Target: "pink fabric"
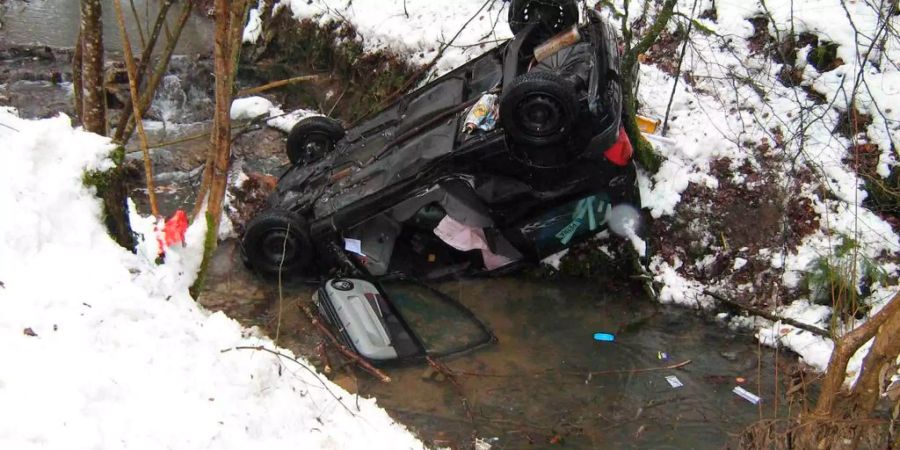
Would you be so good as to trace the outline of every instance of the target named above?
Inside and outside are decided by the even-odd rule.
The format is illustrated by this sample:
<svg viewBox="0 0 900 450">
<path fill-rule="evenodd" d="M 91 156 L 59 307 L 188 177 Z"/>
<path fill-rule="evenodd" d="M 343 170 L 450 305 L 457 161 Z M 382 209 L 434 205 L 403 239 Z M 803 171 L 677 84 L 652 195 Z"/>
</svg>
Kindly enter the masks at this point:
<svg viewBox="0 0 900 450">
<path fill-rule="evenodd" d="M 443 241 L 454 248 L 461 251 L 467 251 L 477 249 L 481 250 L 485 266 L 489 271 L 506 265 L 514 261 L 502 255 L 492 253 L 488 245 L 482 229 L 478 228 L 470 227 L 455 220 L 448 215 L 446 215 L 434 230 L 434 233 Z"/>
</svg>

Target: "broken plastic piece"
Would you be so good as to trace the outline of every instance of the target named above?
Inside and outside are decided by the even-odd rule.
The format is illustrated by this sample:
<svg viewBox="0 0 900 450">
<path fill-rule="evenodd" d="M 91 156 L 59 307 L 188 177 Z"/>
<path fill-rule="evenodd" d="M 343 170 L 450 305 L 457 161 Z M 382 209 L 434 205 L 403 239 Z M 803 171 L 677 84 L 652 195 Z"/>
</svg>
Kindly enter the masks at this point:
<svg viewBox="0 0 900 450">
<path fill-rule="evenodd" d="M 594 333 L 593 337 L 596 341 L 607 342 L 614 342 L 616 337 L 612 334 L 599 332 L 598 333 Z"/>
<path fill-rule="evenodd" d="M 609 148 L 604 153 L 607 159 L 614 164 L 620 166 L 626 166 L 632 157 L 633 149 L 629 139 L 625 132 L 624 128 L 620 128 L 618 140 Z"/>
<path fill-rule="evenodd" d="M 549 57 L 555 54 L 560 50 L 575 44 L 582 40 L 577 25 L 573 25 L 572 27 L 554 36 L 534 49 L 534 58 L 538 63 Z"/>
<path fill-rule="evenodd" d="M 666 381 L 669 383 L 672 388 L 679 388 L 683 386 L 683 383 L 674 375 L 670 375 L 665 377 Z"/>
<path fill-rule="evenodd" d="M 659 119 L 636 115 L 635 117 L 639 130 L 644 133 L 651 134 L 655 134 L 661 122 Z"/>
<path fill-rule="evenodd" d="M 161 256 L 165 254 L 165 249 L 179 243 L 183 243 L 185 238 L 185 234 L 188 227 L 188 220 L 186 214 L 183 210 L 177 210 L 172 217 L 164 221 L 162 230 L 156 230 L 156 234 L 158 246 L 158 254 Z"/>
<path fill-rule="evenodd" d="M 739 386 L 736 386 L 733 390 L 734 393 L 748 401 L 753 404 L 757 404 L 761 402 L 761 398 L 755 394 L 754 394 Z"/>
<path fill-rule="evenodd" d="M 668 356 L 666 352 L 658 352 L 657 356 L 659 360 L 664 360 L 668 359 Z"/>
<path fill-rule="evenodd" d="M 497 120 L 499 116 L 499 107 L 498 96 L 494 94 L 484 94 L 469 110 L 466 117 L 464 128 L 467 133 L 470 133 L 476 129 L 480 129 L 484 131 L 490 131 L 496 128 Z"/>
</svg>

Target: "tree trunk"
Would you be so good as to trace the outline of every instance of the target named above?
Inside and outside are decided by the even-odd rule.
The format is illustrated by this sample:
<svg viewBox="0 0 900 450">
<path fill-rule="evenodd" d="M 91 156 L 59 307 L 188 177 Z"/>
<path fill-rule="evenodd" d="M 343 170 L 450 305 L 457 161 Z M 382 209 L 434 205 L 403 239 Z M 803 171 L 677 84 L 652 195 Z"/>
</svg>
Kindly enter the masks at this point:
<svg viewBox="0 0 900 450">
<path fill-rule="evenodd" d="M 73 79 L 74 109 L 75 116 L 79 122 L 83 119 L 83 109 L 84 105 L 83 98 L 83 41 L 80 31 L 75 44 L 73 55 L 72 69 Z"/>
<path fill-rule="evenodd" d="M 81 28 L 76 53 L 74 69 L 80 68 L 80 85 L 75 84 L 76 113 L 79 114 L 85 130 L 102 135 L 107 134 L 106 111 L 106 96 L 104 84 L 104 52 L 102 32 L 102 13 L 100 0 L 81 0 Z M 125 176 L 122 166 L 124 162 L 124 146 L 119 146 L 111 156 L 115 166 L 105 172 L 88 174 L 85 178 L 85 184 L 92 186 L 97 190 L 97 195 L 102 199 L 104 218 L 108 231 L 115 241 L 128 250 L 134 250 L 134 241 L 127 212 L 127 190 Z"/>
<path fill-rule="evenodd" d="M 230 2 L 226 0 L 216 0 L 214 9 L 215 21 L 215 45 L 214 49 L 215 69 L 215 94 L 216 104 L 212 134 L 200 191 L 195 212 L 206 208 L 207 234 L 205 242 L 203 260 L 197 280 L 191 288 L 192 295 L 198 298 L 204 279 L 208 263 L 217 245 L 217 237 L 227 183 L 227 178 L 231 154 L 231 132 L 230 111 L 232 100 L 233 85 L 241 35 L 236 29 L 243 27 L 245 0 Z"/>
<path fill-rule="evenodd" d="M 662 160 L 647 140 L 643 138 L 636 121 L 637 103 L 636 80 L 639 55 L 648 51 L 672 18 L 677 0 L 666 0 L 663 4 L 653 23 L 643 35 L 638 43 L 632 47 L 632 32 L 627 22 L 627 16 L 623 20 L 623 34 L 625 38 L 626 49 L 623 55 L 621 67 L 623 96 L 623 126 L 634 148 L 636 158 L 643 167 L 652 173 L 657 172 Z"/>
<path fill-rule="evenodd" d="M 82 124 L 86 130 L 102 135 L 106 135 L 106 102 L 104 86 L 104 53 L 102 30 L 102 19 L 101 0 L 81 0 L 82 73 L 83 83 L 83 101 Z"/>
<path fill-rule="evenodd" d="M 893 375 L 885 371 L 895 363 L 900 352 L 900 311 L 896 311 L 886 319 L 885 323 L 879 327 L 872 346 L 863 361 L 858 379 L 851 392 L 851 413 L 858 415 L 868 415 L 873 411 L 881 394 L 885 375 Z M 895 296 L 893 302 L 900 302 L 900 297 Z"/>
<path fill-rule="evenodd" d="M 846 377 L 847 366 L 850 359 L 861 346 L 878 334 L 887 321 L 895 322 L 900 314 L 900 293 L 897 293 L 885 307 L 863 324 L 835 341 L 835 345 L 822 383 L 822 387 L 816 405 L 815 414 L 820 417 L 827 417 L 833 414 L 839 397 L 843 391 L 843 384 Z M 885 341 L 885 345 L 898 337 L 889 335 Z M 892 357 L 897 358 L 896 353 Z"/>
</svg>

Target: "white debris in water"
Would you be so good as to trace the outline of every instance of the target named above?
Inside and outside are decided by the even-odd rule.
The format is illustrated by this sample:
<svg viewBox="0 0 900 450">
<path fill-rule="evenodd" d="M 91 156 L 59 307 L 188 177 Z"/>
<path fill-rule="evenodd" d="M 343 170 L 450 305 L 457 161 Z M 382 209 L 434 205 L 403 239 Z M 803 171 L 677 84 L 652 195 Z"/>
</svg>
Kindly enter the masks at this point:
<svg viewBox="0 0 900 450">
<path fill-rule="evenodd" d="M 109 139 L 74 129 L 68 116 L 32 121 L 19 119 L 6 108 L 0 108 L 0 218 L 0 343 L 0 411 L 0 448 L 18 449 L 123 448 L 211 448 L 421 449 L 423 444 L 370 399 L 356 398 L 320 375 L 304 360 L 290 362 L 291 352 L 222 314 L 205 311 L 187 293 L 200 264 L 206 226 L 202 217 L 188 228 L 185 247 L 170 247 L 164 264 L 155 264 L 154 219 L 131 217 L 143 241 L 135 255 L 112 242 L 102 224 L 101 203 L 81 181 L 85 171 L 108 169 L 113 164 L 107 156 L 115 148 Z M 285 355 L 284 359 L 258 350 L 236 350 L 239 346 L 267 348 Z"/>
<path fill-rule="evenodd" d="M 623 203 L 615 206 L 608 211 L 606 217 L 609 229 L 614 233 L 629 240 L 633 247 L 640 257 L 646 257 L 646 242 L 638 236 L 637 231 L 641 224 L 640 212 L 634 207 L 628 204 Z"/>
<path fill-rule="evenodd" d="M 305 118 L 313 116 L 322 116 L 322 114 L 311 110 L 303 109 L 298 109 L 288 113 L 276 106 L 269 100 L 263 97 L 255 96 L 236 99 L 233 101 L 230 115 L 233 120 L 250 120 L 268 116 L 267 125 L 287 133 L 291 130 L 296 123 Z"/>
<path fill-rule="evenodd" d="M 549 266 L 555 268 L 553 269 L 559 270 L 561 264 L 561 260 L 569 251 L 570 250 L 567 248 L 544 258 L 541 263 Z"/>
</svg>

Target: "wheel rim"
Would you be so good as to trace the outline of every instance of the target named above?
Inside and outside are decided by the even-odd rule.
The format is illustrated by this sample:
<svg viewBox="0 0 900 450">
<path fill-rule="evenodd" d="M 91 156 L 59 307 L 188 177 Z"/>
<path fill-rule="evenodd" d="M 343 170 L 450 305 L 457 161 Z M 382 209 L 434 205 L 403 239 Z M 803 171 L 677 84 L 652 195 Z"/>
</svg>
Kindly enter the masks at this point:
<svg viewBox="0 0 900 450">
<path fill-rule="evenodd" d="M 558 98 L 550 95 L 539 93 L 534 93 L 523 99 L 519 104 L 517 110 L 518 120 L 523 132 L 529 135 L 539 137 L 547 137 L 559 132 L 563 124 L 563 107 Z"/>
<path fill-rule="evenodd" d="M 302 147 L 306 161 L 313 161 L 325 155 L 331 147 L 331 139 L 326 134 L 320 133 L 311 133 L 305 140 Z"/>
<path fill-rule="evenodd" d="M 298 257 L 300 251 L 296 236 L 286 228 L 276 228 L 269 231 L 263 238 L 260 244 L 261 256 L 271 265 L 278 267 L 282 265 L 288 265 Z"/>
<path fill-rule="evenodd" d="M 562 5 L 552 5 L 539 4 L 533 8 L 533 3 L 529 3 L 522 12 L 523 23 L 536 23 L 541 22 L 554 30 L 558 30 L 562 28 L 565 18 L 565 13 Z"/>
</svg>

